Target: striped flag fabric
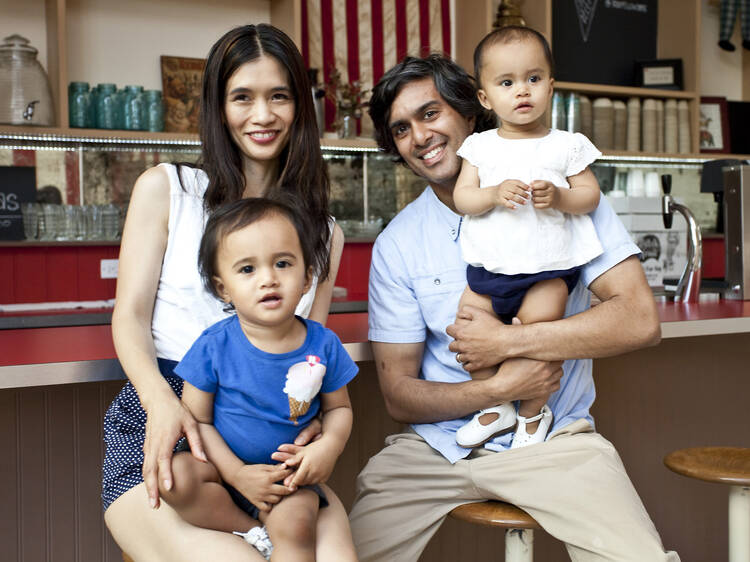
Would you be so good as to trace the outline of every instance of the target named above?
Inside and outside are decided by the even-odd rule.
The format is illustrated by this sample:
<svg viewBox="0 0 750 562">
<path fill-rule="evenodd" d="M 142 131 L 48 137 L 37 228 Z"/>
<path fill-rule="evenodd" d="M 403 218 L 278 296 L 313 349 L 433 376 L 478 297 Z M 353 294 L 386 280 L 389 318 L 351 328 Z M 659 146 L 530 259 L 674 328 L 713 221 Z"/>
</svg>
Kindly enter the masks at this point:
<svg viewBox="0 0 750 562">
<path fill-rule="evenodd" d="M 319 80 L 324 83 L 328 81 L 333 67 L 338 70 L 344 83 L 359 81 L 363 89 L 369 90 L 387 70 L 408 55 L 418 56 L 433 52 L 451 53 L 451 43 L 450 0 L 301 0 L 302 21 L 301 40 L 302 53 L 308 68 L 319 68 Z M 334 119 L 335 110 L 330 100 L 326 100 L 326 128 L 329 129 Z"/>
</svg>

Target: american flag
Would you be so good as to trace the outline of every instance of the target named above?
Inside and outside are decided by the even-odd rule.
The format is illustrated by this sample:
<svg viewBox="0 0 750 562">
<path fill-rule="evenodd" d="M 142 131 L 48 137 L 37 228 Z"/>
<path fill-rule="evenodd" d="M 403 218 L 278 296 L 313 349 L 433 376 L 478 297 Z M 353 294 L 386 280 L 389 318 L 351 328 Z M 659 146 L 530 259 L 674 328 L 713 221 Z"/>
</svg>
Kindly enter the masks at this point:
<svg viewBox="0 0 750 562">
<path fill-rule="evenodd" d="M 322 70 L 321 82 L 327 82 L 333 67 L 338 70 L 344 83 L 359 81 L 363 89 L 370 89 L 386 71 L 407 55 L 422 55 L 432 52 L 451 53 L 451 43 L 450 0 L 302 0 L 302 54 L 308 67 Z M 326 99 L 326 128 L 329 128 L 334 118 L 334 106 Z"/>
</svg>

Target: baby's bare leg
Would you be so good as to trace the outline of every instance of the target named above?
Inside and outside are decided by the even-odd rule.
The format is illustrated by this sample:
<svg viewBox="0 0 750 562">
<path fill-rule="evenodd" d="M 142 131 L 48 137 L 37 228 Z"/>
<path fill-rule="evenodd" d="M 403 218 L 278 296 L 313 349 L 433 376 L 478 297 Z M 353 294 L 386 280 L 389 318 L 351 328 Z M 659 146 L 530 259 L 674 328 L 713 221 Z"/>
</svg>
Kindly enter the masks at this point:
<svg viewBox="0 0 750 562">
<path fill-rule="evenodd" d="M 276 561 L 315 562 L 316 532 L 320 499 L 317 493 L 309 489 L 301 488 L 292 494 L 285 497 L 265 516 L 261 518 L 266 526 L 267 531 L 274 548 L 271 560 Z"/>
<path fill-rule="evenodd" d="M 228 532 L 237 531 L 244 532 L 260 524 L 236 505 L 227 491 L 223 486 L 217 470 L 211 462 L 199 462 L 188 452 L 174 454 L 172 461 L 173 478 L 174 482 L 171 490 L 160 488 L 160 496 L 187 522 L 198 527 Z"/>
<path fill-rule="evenodd" d="M 517 316 L 523 324 L 556 320 L 564 316 L 568 295 L 567 285 L 563 280 L 558 278 L 539 282 L 532 286 L 524 297 Z M 535 399 L 520 401 L 519 414 L 524 417 L 530 417 L 539 414 L 541 409 L 550 397 L 546 396 Z M 529 434 L 535 433 L 540 422 L 529 422 L 526 427 Z"/>
</svg>

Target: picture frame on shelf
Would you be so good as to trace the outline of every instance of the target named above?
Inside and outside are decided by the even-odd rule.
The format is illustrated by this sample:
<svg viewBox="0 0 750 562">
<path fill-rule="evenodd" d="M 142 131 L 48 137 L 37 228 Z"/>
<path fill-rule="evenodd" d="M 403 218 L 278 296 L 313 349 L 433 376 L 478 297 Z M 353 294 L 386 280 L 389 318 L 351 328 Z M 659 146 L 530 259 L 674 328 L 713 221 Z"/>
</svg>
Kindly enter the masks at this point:
<svg viewBox="0 0 750 562">
<path fill-rule="evenodd" d="M 165 108 L 164 130 L 167 132 L 198 133 L 198 123 L 200 96 L 205 59 L 161 55 L 160 60 L 161 65 L 163 97 Z"/>
<path fill-rule="evenodd" d="M 725 97 L 701 97 L 700 103 L 699 120 L 699 142 L 700 152 L 705 153 L 730 153 L 727 101 Z"/>
<path fill-rule="evenodd" d="M 682 59 L 659 59 L 661 60 L 639 61 L 635 61 L 636 73 L 636 84 L 638 87 L 676 90 L 683 90 L 683 63 Z"/>
</svg>

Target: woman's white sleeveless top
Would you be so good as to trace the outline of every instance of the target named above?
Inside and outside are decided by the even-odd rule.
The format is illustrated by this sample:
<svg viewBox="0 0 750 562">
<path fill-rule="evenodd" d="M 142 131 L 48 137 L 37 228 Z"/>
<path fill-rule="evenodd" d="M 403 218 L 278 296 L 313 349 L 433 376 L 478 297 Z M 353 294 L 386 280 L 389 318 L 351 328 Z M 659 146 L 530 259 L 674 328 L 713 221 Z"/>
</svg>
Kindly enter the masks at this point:
<svg viewBox="0 0 750 562">
<path fill-rule="evenodd" d="M 198 254 L 200 242 L 208 216 L 203 203 L 204 194 L 208 185 L 208 178 L 202 170 L 185 166 L 179 167 L 182 183 L 178 177 L 178 168 L 171 164 L 161 164 L 168 175 L 170 187 L 170 203 L 167 244 L 163 260 L 152 318 L 152 333 L 157 357 L 179 361 L 204 329 L 230 315 L 223 310 L 224 303 L 205 290 L 198 269 Z M 311 288 L 302 298 L 296 310 L 297 315 L 307 317 L 312 306 L 318 281 L 314 278 Z"/>
</svg>

